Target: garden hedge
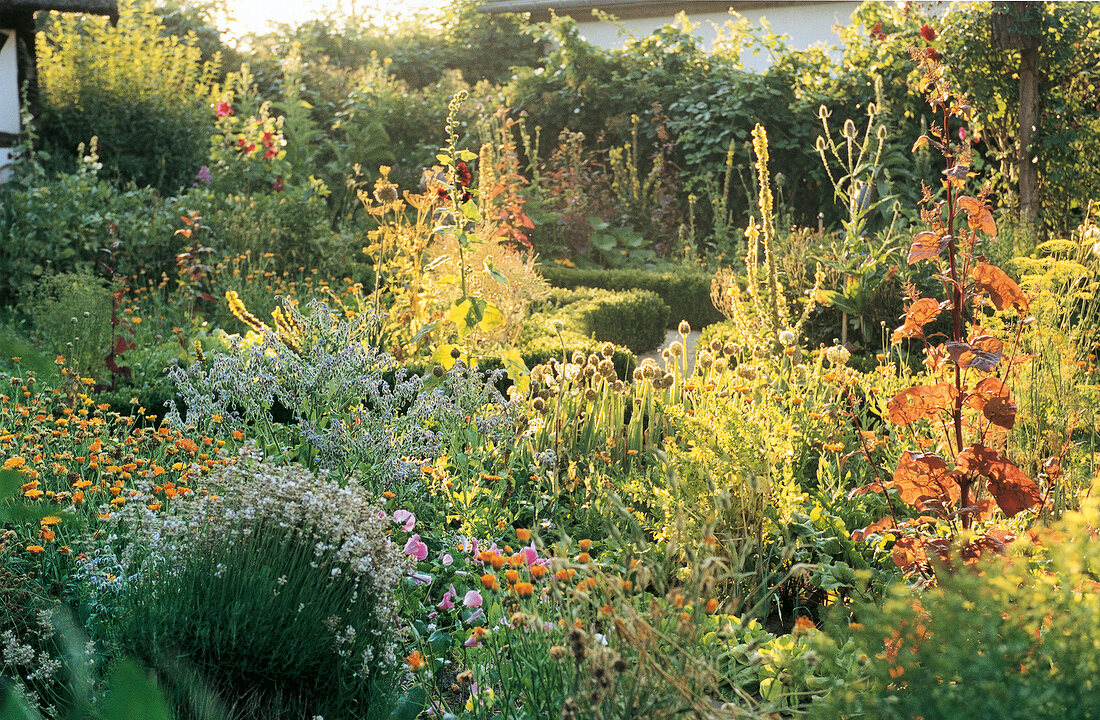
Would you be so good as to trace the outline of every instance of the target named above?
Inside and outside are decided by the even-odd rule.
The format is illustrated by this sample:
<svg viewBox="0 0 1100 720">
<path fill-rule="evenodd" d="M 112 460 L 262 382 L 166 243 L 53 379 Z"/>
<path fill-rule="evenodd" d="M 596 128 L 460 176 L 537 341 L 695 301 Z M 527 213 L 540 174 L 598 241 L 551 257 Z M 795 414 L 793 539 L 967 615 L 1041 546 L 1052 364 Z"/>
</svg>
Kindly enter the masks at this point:
<svg viewBox="0 0 1100 720">
<path fill-rule="evenodd" d="M 722 315 L 713 305 L 710 298 L 711 275 L 705 272 L 691 271 L 680 271 L 657 273 L 631 269 L 611 270 L 599 269 L 589 270 L 566 268 L 555 266 L 544 266 L 539 269 L 543 277 L 554 287 L 570 289 L 581 287 L 619 291 L 639 289 L 649 291 L 658 295 L 670 308 L 667 327 L 676 327 L 681 320 L 687 320 L 695 330 L 724 319 Z"/>
</svg>

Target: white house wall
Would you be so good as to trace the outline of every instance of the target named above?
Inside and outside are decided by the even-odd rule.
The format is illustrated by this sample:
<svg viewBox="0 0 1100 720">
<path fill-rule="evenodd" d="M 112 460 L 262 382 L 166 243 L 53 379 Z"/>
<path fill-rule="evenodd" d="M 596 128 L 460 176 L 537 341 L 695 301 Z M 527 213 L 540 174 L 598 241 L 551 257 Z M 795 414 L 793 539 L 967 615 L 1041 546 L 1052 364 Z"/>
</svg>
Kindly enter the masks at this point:
<svg viewBox="0 0 1100 720">
<path fill-rule="evenodd" d="M 787 41 L 794 49 L 806 49 L 817 43 L 833 46 L 840 42 L 832 29 L 834 25 L 847 25 L 851 23 L 851 15 L 860 2 L 828 2 L 743 11 L 741 15 L 758 27 L 762 18 L 766 18 L 774 33 L 787 36 Z M 661 27 L 673 22 L 675 17 L 671 16 L 620 20 L 618 26 L 598 21 L 578 19 L 578 28 L 581 35 L 594 45 L 608 49 L 622 47 L 629 36 L 644 37 Z M 701 37 L 705 48 L 712 49 L 718 28 L 723 26 L 733 17 L 727 13 L 701 13 L 688 17 L 695 27 L 694 34 Z M 768 67 L 769 60 L 765 53 L 755 56 L 747 51 L 742 58 L 746 70 L 761 71 Z M 620 35 L 620 27 L 629 34 Z"/>
<path fill-rule="evenodd" d="M 6 38 L 0 51 L 0 132 L 16 134 L 20 131 L 20 99 L 18 83 L 18 52 L 14 30 L 0 29 Z M 11 154 L 9 148 L 0 148 L 0 183 L 4 182 L 9 174 L 8 170 Z"/>
</svg>

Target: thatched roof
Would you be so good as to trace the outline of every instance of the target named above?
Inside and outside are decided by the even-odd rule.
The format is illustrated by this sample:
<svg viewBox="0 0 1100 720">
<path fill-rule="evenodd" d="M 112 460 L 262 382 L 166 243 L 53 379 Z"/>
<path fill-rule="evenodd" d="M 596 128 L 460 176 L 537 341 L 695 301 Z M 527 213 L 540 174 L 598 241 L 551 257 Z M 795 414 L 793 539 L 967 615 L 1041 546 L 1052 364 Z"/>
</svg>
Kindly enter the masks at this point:
<svg viewBox="0 0 1100 720">
<path fill-rule="evenodd" d="M 118 15 L 118 5 L 117 0 L 0 0 L 0 12 L 9 11 L 23 11 L 54 10 L 62 12 L 72 12 L 110 16 L 115 19 Z"/>
</svg>

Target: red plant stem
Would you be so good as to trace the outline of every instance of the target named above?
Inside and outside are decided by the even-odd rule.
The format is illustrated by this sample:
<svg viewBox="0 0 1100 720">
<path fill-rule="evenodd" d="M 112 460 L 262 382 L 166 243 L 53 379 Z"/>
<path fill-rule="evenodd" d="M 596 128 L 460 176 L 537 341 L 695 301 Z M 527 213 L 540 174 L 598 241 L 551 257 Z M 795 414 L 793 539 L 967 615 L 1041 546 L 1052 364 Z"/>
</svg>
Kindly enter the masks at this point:
<svg viewBox="0 0 1100 720">
<path fill-rule="evenodd" d="M 951 308 L 953 324 L 952 339 L 956 342 L 963 342 L 963 310 L 964 294 L 959 278 L 956 239 L 954 230 L 956 209 L 955 205 L 956 201 L 952 178 L 949 174 L 946 185 L 947 195 L 947 207 L 946 230 L 949 238 L 948 247 L 948 263 L 951 281 Z M 955 380 L 956 394 L 952 417 L 957 451 L 962 453 L 963 443 L 963 394 L 962 371 L 956 361 L 955 366 Z M 948 151 L 945 156 L 948 172 L 954 166 L 955 156 L 950 152 L 949 115 L 947 106 L 942 106 L 944 141 Z M 969 507 L 971 478 L 966 476 L 958 480 L 961 489 L 960 508 Z M 964 529 L 968 529 L 972 523 L 969 515 L 964 515 L 962 521 Z"/>
</svg>

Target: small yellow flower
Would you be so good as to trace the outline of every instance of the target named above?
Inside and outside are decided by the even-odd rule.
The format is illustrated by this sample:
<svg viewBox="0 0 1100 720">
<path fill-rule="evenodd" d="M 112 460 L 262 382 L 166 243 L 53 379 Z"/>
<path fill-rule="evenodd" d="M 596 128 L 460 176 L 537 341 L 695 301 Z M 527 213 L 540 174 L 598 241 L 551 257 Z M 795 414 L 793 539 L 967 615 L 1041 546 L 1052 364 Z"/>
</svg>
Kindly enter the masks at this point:
<svg viewBox="0 0 1100 720">
<path fill-rule="evenodd" d="M 40 521 L 40 525 L 45 526 L 50 526 L 55 525 L 61 522 L 63 520 L 58 516 L 50 515 L 43 517 Z"/>
</svg>

